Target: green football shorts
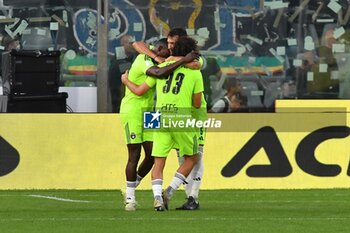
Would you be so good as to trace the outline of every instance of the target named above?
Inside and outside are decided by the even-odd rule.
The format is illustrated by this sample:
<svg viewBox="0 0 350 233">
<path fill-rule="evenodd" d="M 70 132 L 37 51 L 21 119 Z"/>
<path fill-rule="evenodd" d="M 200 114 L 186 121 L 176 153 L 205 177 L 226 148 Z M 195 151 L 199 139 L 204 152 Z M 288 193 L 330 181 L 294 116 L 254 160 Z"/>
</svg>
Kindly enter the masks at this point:
<svg viewBox="0 0 350 233">
<path fill-rule="evenodd" d="M 181 132 L 159 131 L 155 131 L 154 134 L 153 148 L 152 152 L 152 156 L 157 157 L 167 157 L 170 151 L 170 150 L 174 148 L 175 144 L 178 146 L 179 152 L 180 157 L 185 155 L 190 156 L 194 155 L 198 153 L 198 133 L 194 132 Z"/>
<path fill-rule="evenodd" d="M 203 127 L 202 127 L 197 131 L 198 141 L 197 139 L 198 145 L 204 146 L 205 142 L 206 133 L 206 129 Z M 176 142 L 173 147 L 174 149 L 178 150 L 179 148 L 178 144 Z"/>
<path fill-rule="evenodd" d="M 120 114 L 122 122 L 124 128 L 126 143 L 129 144 L 135 144 L 142 143 L 146 141 L 153 141 L 153 132 L 149 130 L 144 131 L 143 126 L 143 122 L 141 117 L 136 117 L 135 114 Z"/>
</svg>

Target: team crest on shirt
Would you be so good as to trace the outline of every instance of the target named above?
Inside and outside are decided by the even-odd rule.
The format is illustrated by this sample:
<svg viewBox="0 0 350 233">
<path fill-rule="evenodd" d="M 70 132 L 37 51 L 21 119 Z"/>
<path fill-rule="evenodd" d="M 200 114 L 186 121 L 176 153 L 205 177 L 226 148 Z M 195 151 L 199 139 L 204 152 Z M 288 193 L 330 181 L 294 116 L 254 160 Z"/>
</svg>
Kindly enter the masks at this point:
<svg viewBox="0 0 350 233">
<path fill-rule="evenodd" d="M 131 139 L 135 139 L 136 137 L 136 135 L 133 131 L 130 135 Z"/>
</svg>

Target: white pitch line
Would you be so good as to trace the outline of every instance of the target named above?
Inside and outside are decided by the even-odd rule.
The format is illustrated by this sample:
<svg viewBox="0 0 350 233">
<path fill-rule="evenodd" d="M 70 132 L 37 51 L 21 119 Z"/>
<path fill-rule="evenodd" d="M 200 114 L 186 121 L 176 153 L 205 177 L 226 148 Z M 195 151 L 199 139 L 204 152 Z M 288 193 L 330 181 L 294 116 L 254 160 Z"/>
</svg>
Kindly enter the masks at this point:
<svg viewBox="0 0 350 233">
<path fill-rule="evenodd" d="M 77 200 L 62 198 L 52 196 L 36 195 L 28 195 L 31 197 L 42 198 L 47 199 L 60 201 L 67 202 L 85 203 L 89 203 L 92 201 L 81 200 Z"/>
</svg>

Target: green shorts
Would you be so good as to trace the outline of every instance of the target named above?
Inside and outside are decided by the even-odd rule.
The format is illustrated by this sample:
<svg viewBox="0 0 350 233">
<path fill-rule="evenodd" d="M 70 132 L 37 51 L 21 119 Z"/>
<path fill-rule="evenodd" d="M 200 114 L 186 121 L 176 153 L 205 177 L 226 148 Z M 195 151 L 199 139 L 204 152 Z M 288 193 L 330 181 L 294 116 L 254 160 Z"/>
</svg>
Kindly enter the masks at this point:
<svg viewBox="0 0 350 233">
<path fill-rule="evenodd" d="M 205 141 L 206 133 L 206 129 L 202 127 L 198 130 L 197 134 L 198 140 L 197 139 L 198 145 L 204 145 Z M 179 147 L 177 143 L 176 142 L 173 147 L 173 149 L 177 149 L 178 151 Z"/>
<path fill-rule="evenodd" d="M 146 141 L 153 141 L 153 132 L 151 131 L 146 130 L 146 132 L 143 128 L 143 122 L 141 118 L 142 117 L 136 117 L 135 114 L 120 114 L 125 134 L 126 143 L 129 144 L 135 144 L 142 143 Z"/>
<path fill-rule="evenodd" d="M 171 149 L 173 149 L 175 144 L 178 145 L 179 153 L 180 157 L 185 155 L 190 156 L 194 155 L 198 153 L 198 136 L 196 132 L 172 132 L 156 131 L 154 134 L 154 139 L 153 143 L 152 156 L 157 157 L 167 157 Z"/>
</svg>

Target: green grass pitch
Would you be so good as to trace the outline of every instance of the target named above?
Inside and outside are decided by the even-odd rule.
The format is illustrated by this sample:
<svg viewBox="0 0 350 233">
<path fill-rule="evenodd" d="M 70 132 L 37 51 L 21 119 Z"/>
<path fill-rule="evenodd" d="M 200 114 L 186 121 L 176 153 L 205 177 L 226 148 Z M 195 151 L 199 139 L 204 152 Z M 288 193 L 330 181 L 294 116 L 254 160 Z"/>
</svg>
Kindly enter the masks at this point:
<svg viewBox="0 0 350 233">
<path fill-rule="evenodd" d="M 137 191 L 138 210 L 134 212 L 124 212 L 120 191 L 114 190 L 103 191 L 55 190 L 0 191 L 0 233 L 51 233 L 60 232 L 64 233 L 129 232 L 147 232 L 151 233 L 162 232 L 204 233 L 209 232 L 220 232 L 289 233 L 350 232 L 350 189 L 333 189 L 331 190 L 219 190 L 201 191 L 200 201 L 201 209 L 197 211 L 178 211 L 174 208 L 180 206 L 185 200 L 184 191 L 178 190 L 170 203 L 170 210 L 163 212 L 154 212 L 152 191 Z"/>
</svg>

